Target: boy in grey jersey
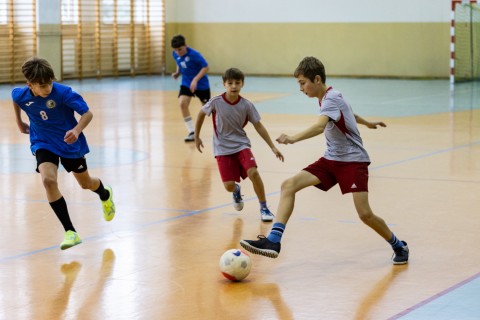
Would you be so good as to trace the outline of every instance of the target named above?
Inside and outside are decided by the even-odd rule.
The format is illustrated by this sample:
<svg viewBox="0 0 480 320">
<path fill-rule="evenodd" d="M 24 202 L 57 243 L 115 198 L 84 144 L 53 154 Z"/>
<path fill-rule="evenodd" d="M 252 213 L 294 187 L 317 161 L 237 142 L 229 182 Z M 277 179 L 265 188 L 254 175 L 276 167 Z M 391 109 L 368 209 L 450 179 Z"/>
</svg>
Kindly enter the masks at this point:
<svg viewBox="0 0 480 320">
<path fill-rule="evenodd" d="M 282 133 L 276 140 L 281 144 L 292 144 L 324 133 L 327 141 L 327 147 L 324 156 L 295 175 L 282 183 L 280 201 L 278 208 L 276 220 L 268 237 L 260 235 L 257 240 L 241 240 L 240 243 L 247 251 L 273 258 L 277 257 L 281 248 L 280 242 L 286 225 L 293 211 L 296 192 L 313 185 L 325 192 L 338 183 L 343 194 L 352 193 L 355 207 L 359 216 L 362 221 L 390 243 L 394 251 L 392 259 L 393 264 L 407 264 L 409 255 L 409 250 L 406 242 L 398 239 L 388 227 L 383 219 L 375 215 L 370 207 L 368 199 L 368 167 L 370 160 L 367 152 L 364 148 L 356 123 L 362 124 L 372 129 L 386 125 L 382 122 L 369 122 L 354 113 L 350 106 L 343 98 L 342 94 L 331 87 L 325 86 L 326 79 L 324 66 L 316 57 L 306 57 L 301 61 L 294 74 L 300 86 L 301 91 L 311 98 L 318 98 L 320 106 L 320 115 L 316 123 L 303 131 L 291 136 Z"/>
<path fill-rule="evenodd" d="M 257 165 L 251 150 L 251 145 L 244 128 L 248 122 L 251 122 L 256 130 L 269 146 L 278 159 L 284 160 L 282 153 L 275 147 L 267 131 L 261 122 L 259 113 L 251 102 L 239 95 L 244 83 L 244 74 L 236 68 L 229 68 L 222 77 L 226 92 L 209 100 L 202 108 L 198 115 L 195 128 L 195 142 L 197 150 L 202 152 L 203 143 L 200 137 L 200 133 L 204 120 L 207 115 L 212 117 L 214 127 L 213 146 L 214 153 L 225 189 L 233 194 L 233 200 L 234 208 L 239 211 L 243 209 L 243 200 L 241 196 L 240 185 L 236 183 L 248 176 L 252 183 L 260 203 L 261 221 L 273 221 L 273 215 L 267 206 L 263 182 L 257 169 Z"/>
</svg>

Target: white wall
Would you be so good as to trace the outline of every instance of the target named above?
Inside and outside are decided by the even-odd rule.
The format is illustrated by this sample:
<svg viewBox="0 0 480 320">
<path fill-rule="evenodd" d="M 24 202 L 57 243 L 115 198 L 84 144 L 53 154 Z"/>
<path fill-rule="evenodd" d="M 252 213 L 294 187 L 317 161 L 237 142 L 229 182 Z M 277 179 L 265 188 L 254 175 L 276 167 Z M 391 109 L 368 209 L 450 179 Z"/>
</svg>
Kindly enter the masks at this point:
<svg viewBox="0 0 480 320">
<path fill-rule="evenodd" d="M 166 22 L 220 23 L 245 22 L 267 23 L 290 22 L 339 22 L 344 23 L 355 22 L 450 22 L 451 0 L 166 0 Z"/>
</svg>

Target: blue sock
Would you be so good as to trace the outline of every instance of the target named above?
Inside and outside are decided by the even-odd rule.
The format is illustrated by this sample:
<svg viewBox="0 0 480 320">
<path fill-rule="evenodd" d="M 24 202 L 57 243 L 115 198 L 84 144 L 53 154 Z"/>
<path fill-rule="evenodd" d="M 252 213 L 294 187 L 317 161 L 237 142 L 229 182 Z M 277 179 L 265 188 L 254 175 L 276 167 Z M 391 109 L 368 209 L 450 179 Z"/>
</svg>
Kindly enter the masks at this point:
<svg viewBox="0 0 480 320">
<path fill-rule="evenodd" d="M 403 247 L 403 242 L 401 241 L 392 233 L 392 236 L 390 240 L 388 241 L 392 247 L 392 248 L 396 249 L 397 248 Z"/>
<path fill-rule="evenodd" d="M 267 203 L 265 200 L 264 202 L 260 201 L 259 204 L 260 202 L 260 207 L 261 209 L 266 208 L 267 208 Z"/>
<path fill-rule="evenodd" d="M 267 238 L 270 241 L 275 243 L 279 243 L 280 242 L 284 231 L 286 226 L 284 224 L 277 222 L 275 222 Z"/>
<path fill-rule="evenodd" d="M 235 189 L 234 193 L 240 193 L 240 185 L 236 184 L 235 185 Z"/>
</svg>

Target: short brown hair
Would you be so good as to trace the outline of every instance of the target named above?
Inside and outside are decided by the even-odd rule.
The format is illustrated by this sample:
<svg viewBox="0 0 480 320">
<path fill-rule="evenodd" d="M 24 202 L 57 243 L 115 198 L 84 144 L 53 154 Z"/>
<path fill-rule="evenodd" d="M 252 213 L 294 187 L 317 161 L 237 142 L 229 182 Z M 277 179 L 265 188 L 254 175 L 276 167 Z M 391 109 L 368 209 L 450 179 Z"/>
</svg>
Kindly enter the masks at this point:
<svg viewBox="0 0 480 320">
<path fill-rule="evenodd" d="M 322 62 L 318 59 L 314 57 L 305 57 L 299 64 L 294 73 L 294 77 L 296 78 L 302 75 L 309 79 L 313 82 L 315 78 L 315 76 L 319 75 L 321 79 L 324 84 L 326 83 L 326 79 L 325 68 Z"/>
<path fill-rule="evenodd" d="M 184 36 L 179 34 L 179 35 L 174 36 L 171 40 L 171 47 L 174 49 L 176 49 L 186 45 L 186 41 Z"/>
<path fill-rule="evenodd" d="M 55 80 L 56 81 L 53 69 L 48 61 L 42 58 L 36 57 L 32 57 L 27 60 L 21 67 L 23 74 L 28 82 L 33 83 L 44 84 L 48 84 Z"/>
<path fill-rule="evenodd" d="M 228 80 L 241 80 L 243 83 L 245 77 L 242 71 L 237 68 L 230 68 L 226 70 L 222 77 L 224 83 Z"/>
</svg>

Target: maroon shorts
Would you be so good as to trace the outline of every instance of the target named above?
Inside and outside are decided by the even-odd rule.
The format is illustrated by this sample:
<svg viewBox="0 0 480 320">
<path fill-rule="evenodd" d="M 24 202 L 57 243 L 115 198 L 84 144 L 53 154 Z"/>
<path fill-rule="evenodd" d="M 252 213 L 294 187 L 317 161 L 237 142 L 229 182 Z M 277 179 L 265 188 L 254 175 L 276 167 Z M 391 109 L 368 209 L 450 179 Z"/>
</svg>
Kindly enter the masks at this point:
<svg viewBox="0 0 480 320">
<path fill-rule="evenodd" d="M 322 158 L 303 169 L 317 177 L 322 182 L 315 186 L 323 191 L 327 191 L 338 183 L 343 194 L 354 192 L 368 192 L 368 170 L 369 162 L 345 162 L 329 160 L 322 157 Z"/>
<path fill-rule="evenodd" d="M 257 166 L 255 159 L 250 149 L 248 148 L 234 154 L 228 155 L 216 156 L 217 163 L 221 177 L 223 182 L 232 181 L 240 182 L 240 178 L 245 179 L 247 178 L 247 173 L 248 169 L 252 168 Z"/>
</svg>

